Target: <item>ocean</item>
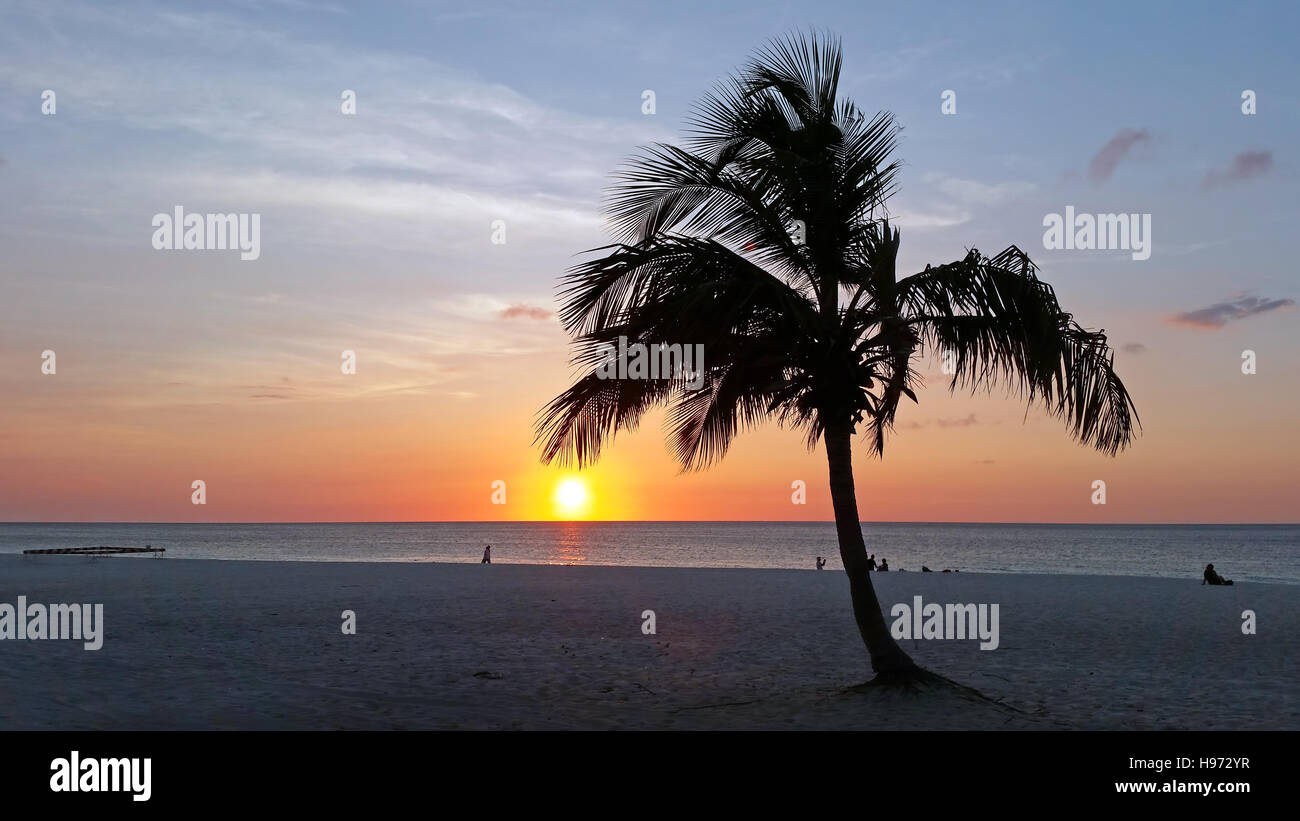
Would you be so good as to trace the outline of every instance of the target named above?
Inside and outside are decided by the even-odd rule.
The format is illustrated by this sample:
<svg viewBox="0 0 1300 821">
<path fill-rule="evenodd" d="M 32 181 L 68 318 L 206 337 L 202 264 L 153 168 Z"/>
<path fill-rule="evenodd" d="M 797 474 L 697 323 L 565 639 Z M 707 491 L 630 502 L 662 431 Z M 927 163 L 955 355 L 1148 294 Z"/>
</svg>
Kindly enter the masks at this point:
<svg viewBox="0 0 1300 821">
<path fill-rule="evenodd" d="M 167 558 L 329 561 L 479 562 L 485 544 L 491 544 L 494 563 L 814 569 L 816 555 L 829 557 L 828 570 L 840 569 L 833 523 L 751 522 L 560 522 L 552 523 L 337 523 L 281 524 L 0 523 L 0 553 L 20 553 L 25 549 L 95 546 L 165 547 Z M 919 571 L 924 564 L 935 571 L 1117 575 L 1199 579 L 1207 561 L 1223 575 L 1234 580 L 1300 584 L 1300 525 L 1130 525 L 863 523 L 869 553 L 888 560 L 892 570 Z"/>
</svg>

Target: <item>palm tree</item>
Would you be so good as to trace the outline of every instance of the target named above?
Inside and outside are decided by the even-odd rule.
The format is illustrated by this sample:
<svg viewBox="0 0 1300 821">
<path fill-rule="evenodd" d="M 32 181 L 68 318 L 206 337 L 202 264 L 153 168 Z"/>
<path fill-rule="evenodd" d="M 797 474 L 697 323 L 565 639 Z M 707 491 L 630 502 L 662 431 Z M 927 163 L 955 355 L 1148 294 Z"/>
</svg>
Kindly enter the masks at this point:
<svg viewBox="0 0 1300 821">
<path fill-rule="evenodd" d="M 670 449 L 685 470 L 700 470 L 722 458 L 737 433 L 770 419 L 803 432 L 810 450 L 824 439 L 839 547 L 857 622 L 879 684 L 927 677 L 891 637 L 872 584 L 855 495 L 851 446 L 860 431 L 871 454 L 882 457 L 902 397 L 917 402 L 918 364 L 928 354 L 942 353 L 952 390 L 1004 389 L 1062 419 L 1075 439 L 1112 456 L 1130 443 L 1136 411 L 1118 375 L 1103 333 L 1086 330 L 1065 313 L 1029 258 L 1013 245 L 990 259 L 973 248 L 962 259 L 899 278 L 895 268 L 901 233 L 889 223 L 885 202 L 894 191 L 896 127 L 887 112 L 866 118 L 852 102 L 838 97 L 842 54 L 837 40 L 812 34 L 773 41 L 696 108 L 685 148 L 660 143 L 644 150 L 618 175 L 606 203 L 619 243 L 594 250 L 602 256 L 571 268 L 560 291 L 560 320 L 573 339 L 579 379 L 539 412 L 535 427 L 543 462 L 582 466 L 593 463 L 619 430 L 633 430 L 649 408 L 666 406 Z M 602 365 L 621 336 L 630 344 L 703 344 L 707 359 L 700 373 L 678 372 L 657 380 L 609 379 Z"/>
</svg>

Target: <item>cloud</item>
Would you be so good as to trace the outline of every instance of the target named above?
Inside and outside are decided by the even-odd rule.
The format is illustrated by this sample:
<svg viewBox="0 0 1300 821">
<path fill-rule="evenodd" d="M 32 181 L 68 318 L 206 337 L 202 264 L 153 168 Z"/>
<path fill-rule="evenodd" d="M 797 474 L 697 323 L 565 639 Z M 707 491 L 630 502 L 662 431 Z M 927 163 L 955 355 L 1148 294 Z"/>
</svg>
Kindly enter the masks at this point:
<svg viewBox="0 0 1300 821">
<path fill-rule="evenodd" d="M 296 11 L 319 12 L 327 12 L 333 14 L 347 14 L 346 10 L 339 6 L 331 3 L 316 4 L 305 0 L 261 0 L 270 5 L 278 5 Z M 238 4 L 256 8 L 259 4 L 254 0 L 236 0 Z"/>
<path fill-rule="evenodd" d="M 1145 352 L 1147 348 L 1144 344 L 1135 342 L 1133 343 L 1127 343 L 1121 346 L 1121 350 L 1127 353 L 1140 354 Z"/>
<path fill-rule="evenodd" d="M 1013 181 L 990 183 L 954 177 L 932 172 L 924 175 L 922 180 L 942 196 L 943 203 L 935 205 L 924 205 L 919 208 L 904 207 L 890 210 L 890 220 L 908 229 L 918 230 L 950 228 L 968 223 L 972 220 L 974 210 L 997 205 L 1025 197 L 1037 189 L 1033 183 Z"/>
<path fill-rule="evenodd" d="M 978 181 L 945 176 L 937 173 L 930 173 L 923 176 L 923 181 L 931 184 L 942 194 L 959 201 L 979 205 L 994 205 L 1023 197 L 1033 192 L 1037 188 L 1033 183 L 1010 181 L 995 183 L 983 183 Z"/>
<path fill-rule="evenodd" d="M 152 215 L 169 203 L 206 200 L 225 210 L 261 212 L 287 254 L 303 249 L 435 253 L 447 269 L 476 264 L 488 239 L 488 223 L 499 218 L 509 224 L 511 245 L 544 236 L 546 249 L 592 248 L 605 238 L 600 191 L 632 146 L 675 137 L 666 120 L 569 109 L 539 102 L 502 83 L 420 54 L 386 51 L 360 44 L 344 49 L 301 32 L 272 28 L 273 17 L 220 12 L 149 14 L 147 9 L 108 10 L 92 4 L 33 3 L 0 28 L 0 94 L 21 97 L 49 88 L 68 88 L 68 113 L 85 130 L 107 134 L 113 162 L 87 156 L 41 181 L 51 203 L 79 219 L 82 236 L 113 240 L 143 211 Z M 0 106 L 0 131 L 40 115 L 16 107 Z M 345 116 L 335 86 L 358 88 L 358 114 Z M 90 206 L 78 199 L 78 192 L 114 190 L 111 200 Z M 160 54 L 183 53 L 186 60 L 165 71 Z M 40 37 L 47 30 L 77 32 L 65 39 Z M 308 0 L 276 0 L 292 7 Z"/>
<path fill-rule="evenodd" d="M 1088 171 L 1088 178 L 1096 184 L 1109 180 L 1120 162 L 1134 146 L 1150 140 L 1150 135 L 1146 129 L 1137 130 L 1129 128 L 1124 128 L 1117 132 L 1100 150 L 1091 160 Z"/>
<path fill-rule="evenodd" d="M 1273 158 L 1271 150 L 1244 151 L 1237 154 L 1226 169 L 1213 169 L 1206 174 L 1202 184 L 1203 188 L 1213 188 L 1260 177 L 1272 168 Z"/>
<path fill-rule="evenodd" d="M 899 424 L 897 428 L 917 430 L 933 424 L 940 428 L 958 428 L 969 427 L 981 424 L 986 424 L 979 421 L 973 412 L 964 418 L 936 418 L 932 420 L 920 421 L 910 421 Z"/>
<path fill-rule="evenodd" d="M 890 213 L 891 220 L 901 226 L 913 229 L 947 228 L 965 224 L 971 220 L 971 215 L 969 211 L 948 209 L 932 211 L 917 211 L 905 209 L 892 209 Z"/>
<path fill-rule="evenodd" d="M 1181 313 L 1171 317 L 1170 321 L 1174 324 L 1204 329 L 1216 329 L 1222 327 L 1231 321 L 1241 320 L 1277 310 L 1295 307 L 1295 300 L 1287 298 L 1274 299 L 1246 296 L 1237 299 L 1219 303 L 1191 311 Z"/>
<path fill-rule="evenodd" d="M 511 319 L 524 318 L 536 320 L 544 320 L 548 319 L 552 316 L 551 312 L 542 308 L 523 304 L 517 304 L 506 308 L 500 312 L 500 318 L 505 319 Z"/>
<path fill-rule="evenodd" d="M 977 425 L 978 421 L 975 414 L 971 413 L 966 417 L 958 419 L 936 419 L 935 422 L 940 428 L 961 427 L 967 427 Z"/>
</svg>

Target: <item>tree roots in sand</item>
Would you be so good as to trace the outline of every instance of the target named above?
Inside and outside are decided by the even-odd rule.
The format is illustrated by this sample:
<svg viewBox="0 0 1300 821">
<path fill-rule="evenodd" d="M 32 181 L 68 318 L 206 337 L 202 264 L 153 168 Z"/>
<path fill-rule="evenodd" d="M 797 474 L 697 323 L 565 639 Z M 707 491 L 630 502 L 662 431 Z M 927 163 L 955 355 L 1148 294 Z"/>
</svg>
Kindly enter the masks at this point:
<svg viewBox="0 0 1300 821">
<path fill-rule="evenodd" d="M 974 688 L 961 684 L 941 675 L 915 665 L 911 665 L 902 668 L 880 672 L 870 681 L 850 687 L 848 691 L 858 693 L 885 692 L 894 692 L 921 695 L 928 693 L 955 695 L 966 699 L 985 703 L 1016 712 L 1021 712 L 1015 708 L 984 695 Z"/>
</svg>

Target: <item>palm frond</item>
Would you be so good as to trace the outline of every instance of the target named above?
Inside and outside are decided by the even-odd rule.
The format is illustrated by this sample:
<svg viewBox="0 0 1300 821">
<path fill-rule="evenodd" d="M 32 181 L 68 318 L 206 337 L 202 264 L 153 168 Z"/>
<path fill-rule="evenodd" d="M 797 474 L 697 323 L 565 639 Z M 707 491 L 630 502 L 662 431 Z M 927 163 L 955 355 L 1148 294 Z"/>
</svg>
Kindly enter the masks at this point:
<svg viewBox="0 0 1300 821">
<path fill-rule="evenodd" d="M 898 283 L 899 308 L 929 346 L 949 355 L 952 369 L 951 389 L 990 390 L 1001 386 L 1033 403 L 1038 401 L 1052 414 L 1065 420 L 1075 439 L 1111 456 L 1131 443 L 1137 412 L 1129 394 L 1113 368 L 1113 355 L 1103 334 L 1086 330 L 1061 308 L 1051 286 L 1037 278 L 1035 265 L 1014 245 L 990 260 L 973 248 L 964 259 L 907 277 Z"/>
</svg>

